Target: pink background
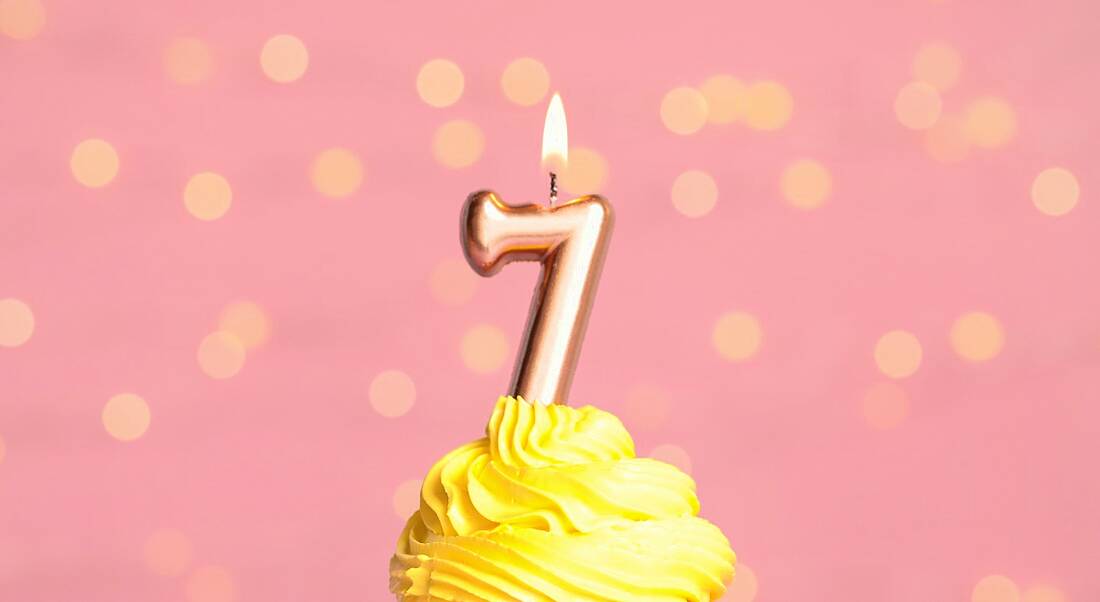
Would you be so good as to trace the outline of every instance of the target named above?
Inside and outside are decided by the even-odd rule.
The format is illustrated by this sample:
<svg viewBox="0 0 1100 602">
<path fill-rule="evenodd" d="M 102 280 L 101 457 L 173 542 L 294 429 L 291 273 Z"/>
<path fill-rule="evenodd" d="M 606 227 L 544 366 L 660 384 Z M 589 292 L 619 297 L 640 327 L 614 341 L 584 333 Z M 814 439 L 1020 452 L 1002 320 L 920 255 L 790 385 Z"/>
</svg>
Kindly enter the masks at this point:
<svg viewBox="0 0 1100 602">
<path fill-rule="evenodd" d="M 399 482 L 421 477 L 436 457 L 480 433 L 511 366 L 477 375 L 459 358 L 460 337 L 475 323 L 497 324 L 516 348 L 535 274 L 533 266 L 513 266 L 479 285 L 470 304 L 439 304 L 427 278 L 442 259 L 458 257 L 457 212 L 467 192 L 489 186 L 514 202 L 544 197 L 537 155 L 545 104 L 519 108 L 499 92 L 500 71 L 514 58 L 531 55 L 544 63 L 566 100 L 572 142 L 597 149 L 611 166 L 605 193 L 618 210 L 618 223 L 573 391 L 574 404 L 591 402 L 623 415 L 641 453 L 672 442 L 691 455 L 705 516 L 722 527 L 759 582 L 758 600 L 967 601 L 978 578 L 1001 572 L 1020 584 L 1053 583 L 1073 602 L 1100 599 L 1100 480 L 1095 477 L 1100 438 L 1100 290 L 1095 283 L 1100 217 L 1092 196 L 1098 172 L 1100 14 L 1091 0 L 648 3 L 551 2 L 176 2 L 53 0 L 42 35 L 24 42 L 0 37 L 0 297 L 19 297 L 35 311 L 36 331 L 21 348 L 0 348 L 0 433 L 8 450 L 0 468 L 0 599 L 14 602 L 151 600 L 205 602 L 187 594 L 188 576 L 204 564 L 225 567 L 239 600 L 384 600 L 387 562 L 402 523 L 390 501 Z M 986 93 L 1005 98 L 1017 113 L 1018 133 L 1009 145 L 949 165 L 933 161 L 892 112 L 916 49 L 929 40 L 949 41 L 964 58 L 961 82 L 943 96 L 947 113 Z M 711 125 L 691 137 L 671 134 L 657 114 L 664 92 L 721 73 L 783 82 L 795 100 L 793 119 L 778 133 Z M 225 304 L 240 298 L 256 301 L 271 316 L 272 336 L 232 379 L 214 380 L 201 373 L 194 354 Z M 923 345 L 923 365 L 901 384 L 911 401 L 910 416 L 893 430 L 872 430 L 861 415 L 862 394 L 884 379 L 871 356 L 877 338 L 895 327 L 913 332 Z M 947 334 L 955 318 L 972 309 L 990 312 L 1005 326 L 1005 350 L 988 363 L 966 363 L 953 353 Z M 325 199 L 311 187 L 307 166 L 320 149 L 347 146 L 364 161 L 365 184 L 348 200 Z M 783 202 L 777 182 L 783 166 L 810 155 L 831 169 L 834 194 L 818 211 L 798 211 Z M 469 169 L 446 170 L 431 155 L 432 132 L 454 117 L 472 120 L 486 133 L 485 155 Z M 162 72 L 162 48 L 176 35 L 200 36 L 215 50 L 211 80 L 189 88 L 170 83 Z M 187 214 L 180 195 L 188 176 L 208 168 L 225 175 L 233 187 L 234 205 L 222 220 L 204 223 Z M 765 336 L 759 353 L 746 363 L 728 363 L 711 347 L 711 329 L 731 309 L 757 315 Z M 273 84 L 258 69 L 258 48 L 276 33 L 294 33 L 310 48 L 310 70 L 294 84 Z M 116 147 L 122 164 L 115 182 L 97 191 L 76 184 L 67 164 L 75 143 L 101 136 Z M 1053 164 L 1068 167 L 1081 182 L 1081 203 L 1064 218 L 1042 215 L 1028 198 L 1034 175 Z M 434 109 L 417 98 L 418 67 L 436 56 L 456 61 L 466 75 L 465 95 L 451 108 Z M 149 432 L 129 444 L 108 437 L 99 418 L 105 400 L 120 391 L 140 394 L 153 412 Z M 689 167 L 711 172 L 721 190 L 717 207 L 701 220 L 680 216 L 668 200 L 672 179 Z M 195 550 L 186 573 L 160 577 L 144 566 L 145 539 L 162 527 L 182 530 Z M 416 384 L 417 402 L 406 416 L 385 419 L 371 409 L 366 391 L 375 373 L 394 367 Z M 623 396 L 641 383 L 667 391 L 674 411 L 658 427 L 631 420 Z"/>
</svg>

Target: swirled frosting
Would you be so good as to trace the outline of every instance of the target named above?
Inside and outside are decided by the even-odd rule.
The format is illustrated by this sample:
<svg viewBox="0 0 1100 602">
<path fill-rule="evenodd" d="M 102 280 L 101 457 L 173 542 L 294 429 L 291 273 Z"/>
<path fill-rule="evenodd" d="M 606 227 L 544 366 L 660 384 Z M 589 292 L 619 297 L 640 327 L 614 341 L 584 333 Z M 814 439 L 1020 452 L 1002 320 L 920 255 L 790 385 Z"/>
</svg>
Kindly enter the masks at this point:
<svg viewBox="0 0 1100 602">
<path fill-rule="evenodd" d="M 419 510 L 408 520 L 390 564 L 390 589 L 402 601 L 573 601 L 704 602 L 719 598 L 733 574 L 734 555 L 720 529 L 697 516 L 699 505 L 693 479 L 673 466 L 653 459 L 635 457 L 632 439 L 616 416 L 593 407 L 545 406 L 510 397 L 499 398 L 483 438 L 459 447 L 435 463 L 424 481 Z"/>
</svg>

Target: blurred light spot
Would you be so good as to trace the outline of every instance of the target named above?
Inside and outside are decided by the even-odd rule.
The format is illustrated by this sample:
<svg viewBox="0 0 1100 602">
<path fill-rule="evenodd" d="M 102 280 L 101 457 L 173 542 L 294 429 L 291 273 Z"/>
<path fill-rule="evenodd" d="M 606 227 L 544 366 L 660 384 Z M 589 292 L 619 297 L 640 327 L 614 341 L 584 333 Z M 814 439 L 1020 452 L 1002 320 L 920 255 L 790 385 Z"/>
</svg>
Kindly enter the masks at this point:
<svg viewBox="0 0 1100 602">
<path fill-rule="evenodd" d="M 543 99 L 549 90 L 550 82 L 549 73 L 542 63 L 532 58 L 524 57 L 515 60 L 508 64 L 501 77 L 501 87 L 506 97 L 511 101 L 522 106 L 531 106 Z"/>
<path fill-rule="evenodd" d="M 682 448 L 676 445 L 670 444 L 664 444 L 656 446 L 650 453 L 649 457 L 675 466 L 684 472 L 690 474 L 692 467 L 691 459 L 688 453 Z"/>
<path fill-rule="evenodd" d="M 279 83 L 289 83 L 300 79 L 306 71 L 309 63 L 309 53 L 304 43 L 297 37 L 287 34 L 279 34 L 268 39 L 261 50 L 260 61 L 262 70 L 269 79 Z"/>
<path fill-rule="evenodd" d="M 1026 590 L 1022 595 L 1021 602 L 1067 602 L 1067 597 L 1059 588 L 1049 585 L 1037 585 Z"/>
<path fill-rule="evenodd" d="M 464 259 L 444 259 L 433 268 L 429 278 L 429 286 L 434 297 L 443 304 L 456 306 L 464 304 L 472 299 L 477 285 L 477 276 Z"/>
<path fill-rule="evenodd" d="M 896 427 L 905 420 L 909 412 L 909 399 L 904 390 L 897 384 L 893 382 L 882 382 L 871 386 L 864 394 L 862 402 L 862 410 L 864 419 L 871 428 L 884 430 Z"/>
<path fill-rule="evenodd" d="M 358 190 L 362 183 L 364 174 L 362 165 L 358 157 L 350 150 L 343 148 L 331 148 L 323 151 L 315 157 L 311 165 L 310 174 L 314 188 L 322 195 L 332 198 L 346 198 Z"/>
<path fill-rule="evenodd" d="M 369 399 L 372 406 L 378 414 L 388 418 L 394 418 L 406 414 L 414 404 L 416 396 L 415 385 L 411 378 L 404 372 L 397 370 L 386 370 L 376 375 L 371 381 L 369 389 Z"/>
<path fill-rule="evenodd" d="M 192 544 L 186 535 L 177 529 L 159 529 L 151 534 L 147 540 L 144 549 L 144 556 L 147 567 L 155 574 L 171 577 L 182 575 L 190 564 L 192 557 Z"/>
<path fill-rule="evenodd" d="M 42 3 L 38 0 L 0 0 L 0 30 L 4 35 L 16 40 L 28 40 L 37 36 L 44 27 L 46 20 L 46 12 Z"/>
<path fill-rule="evenodd" d="M 787 89 L 782 85 L 773 81 L 765 81 L 751 84 L 747 90 L 747 104 L 745 112 L 745 121 L 748 126 L 753 129 L 768 131 L 780 129 L 788 123 L 793 111 L 793 98 Z"/>
<path fill-rule="evenodd" d="M 232 203 L 232 191 L 227 180 L 219 174 L 212 172 L 201 172 L 191 177 L 186 184 L 184 192 L 184 199 L 185 207 L 192 216 L 205 221 L 213 221 L 223 216 L 229 209 Z"/>
<path fill-rule="evenodd" d="M 660 111 L 660 116 L 666 128 L 675 133 L 685 135 L 695 133 L 706 123 L 708 116 L 708 109 L 707 100 L 700 91 L 689 87 L 678 87 L 666 93 L 662 100 Z"/>
<path fill-rule="evenodd" d="M 672 185 L 670 194 L 674 208 L 680 213 L 688 217 L 695 218 L 701 217 L 709 213 L 716 204 L 718 196 L 717 186 L 713 178 L 706 172 L 699 170 L 690 170 L 682 173 L 675 179 Z"/>
<path fill-rule="evenodd" d="M 962 66 L 961 58 L 958 52 L 950 45 L 943 42 L 931 42 L 924 45 L 917 51 L 912 64 L 912 75 L 915 80 L 927 82 L 939 91 L 946 91 L 955 85 L 959 78 Z"/>
<path fill-rule="evenodd" d="M 970 312 L 959 317 L 954 323 L 950 332 L 950 339 L 952 347 L 959 356 L 966 360 L 976 362 L 986 361 L 995 357 L 1000 353 L 1004 345 L 1005 337 L 1002 325 L 994 316 L 983 312 Z"/>
<path fill-rule="evenodd" d="M 4 439 L 0 436 L 0 464 L 2 464 L 6 456 L 6 445 Z"/>
<path fill-rule="evenodd" d="M 422 481 L 418 479 L 410 479 L 399 484 L 394 491 L 392 499 L 392 505 L 396 515 L 402 520 L 406 520 L 413 514 L 419 510 Z"/>
<path fill-rule="evenodd" d="M 119 168 L 119 158 L 113 146 L 102 139 L 92 138 L 83 141 L 76 145 L 70 159 L 71 172 L 79 183 L 87 187 L 96 188 L 105 186 L 115 178 Z"/>
<path fill-rule="evenodd" d="M 236 602 L 236 587 L 231 574 L 225 568 L 218 566 L 205 566 L 195 570 L 188 579 L 186 587 L 187 598 L 188 602 Z"/>
<path fill-rule="evenodd" d="M 464 79 L 462 71 L 454 62 L 444 59 L 434 59 L 424 64 L 419 70 L 416 81 L 417 90 L 420 97 L 424 102 L 434 107 L 440 108 L 449 106 L 457 102 L 463 93 L 464 85 Z"/>
<path fill-rule="evenodd" d="M 1010 579 L 1001 575 L 989 575 L 980 580 L 973 589 L 970 602 L 1019 602 L 1020 594 L 1017 585 Z"/>
<path fill-rule="evenodd" d="M 1049 216 L 1060 216 L 1069 212 L 1076 206 L 1079 196 L 1079 187 L 1078 182 L 1074 174 L 1065 168 L 1058 167 L 1046 168 L 1037 175 L 1033 182 L 1031 190 L 1031 197 L 1034 204 L 1039 211 Z"/>
<path fill-rule="evenodd" d="M 246 354 L 244 345 L 233 333 L 222 331 L 216 331 L 204 337 L 199 346 L 197 353 L 197 359 L 201 369 L 205 374 L 215 379 L 227 379 L 237 374 L 244 365 Z"/>
<path fill-rule="evenodd" d="M 874 347 L 874 360 L 880 372 L 889 377 L 898 379 L 910 376 L 919 368 L 922 358 L 922 347 L 916 336 L 909 332 L 901 330 L 892 330 L 881 336 Z"/>
<path fill-rule="evenodd" d="M 477 373 L 490 373 L 499 369 L 506 360 L 509 349 L 507 338 L 504 332 L 498 327 L 486 324 L 480 324 L 471 328 L 463 335 L 460 346 L 460 352 L 461 358 L 466 367 Z"/>
<path fill-rule="evenodd" d="M 560 175 L 559 180 L 562 189 L 579 194 L 592 194 L 600 192 L 606 183 L 609 169 L 606 159 L 599 153 L 592 149 L 584 147 L 574 147 L 569 150 L 569 159 L 566 167 Z"/>
<path fill-rule="evenodd" d="M 248 301 L 237 301 L 225 307 L 221 312 L 219 318 L 219 330 L 231 333 L 248 349 L 256 348 L 267 342 L 270 337 L 271 327 L 270 320 L 266 312 L 258 304 Z"/>
<path fill-rule="evenodd" d="M 13 348 L 21 346 L 31 338 L 35 328 L 35 319 L 32 311 L 28 305 L 19 299 L 11 298 L 0 299 L 0 346 Z"/>
<path fill-rule="evenodd" d="M 138 439 L 145 433 L 149 426 L 151 417 L 148 405 L 142 398 L 134 394 L 125 393 L 112 396 L 103 407 L 101 415 L 102 422 L 109 435 L 120 441 L 130 441 Z"/>
<path fill-rule="evenodd" d="M 163 66 L 166 74 L 171 81 L 184 85 L 191 85 L 203 82 L 209 78 L 213 62 L 211 50 L 204 40 L 192 37 L 175 37 L 165 49 L 163 56 Z"/>
<path fill-rule="evenodd" d="M 1017 126 L 1015 113 L 1011 106 L 1003 99 L 994 97 L 983 97 L 973 101 L 968 105 L 965 115 L 964 129 L 968 141 L 978 147 L 990 149 L 1003 146 L 1014 138 Z"/>
<path fill-rule="evenodd" d="M 708 122 L 716 124 L 729 124 L 744 118 L 747 112 L 749 99 L 747 86 L 739 80 L 729 75 L 722 74 L 710 77 L 699 88 L 707 102 L 708 110 Z"/>
<path fill-rule="evenodd" d="M 667 392 L 655 386 L 646 384 L 641 384 L 633 387 L 625 395 L 621 414 L 631 423 L 631 428 L 653 429 L 663 425 L 670 413 L 670 402 Z"/>
<path fill-rule="evenodd" d="M 932 127 L 925 131 L 924 146 L 930 157 L 941 163 L 955 163 L 963 160 L 969 155 L 970 145 L 965 132 L 963 120 L 957 116 L 943 116 Z"/>
<path fill-rule="evenodd" d="M 722 357 L 730 361 L 743 361 L 749 359 L 757 353 L 761 345 L 762 339 L 762 330 L 758 320 L 752 314 L 736 311 L 727 313 L 721 316 L 714 327 L 712 334 L 712 342 L 715 348 Z"/>
<path fill-rule="evenodd" d="M 444 166 L 453 169 L 465 168 L 474 164 L 480 159 L 485 147 L 485 138 L 480 128 L 474 123 L 464 120 L 453 120 L 445 123 L 436 130 L 433 141 L 433 153 L 438 162 Z"/>
<path fill-rule="evenodd" d="M 923 81 L 909 82 L 898 93 L 895 99 L 894 107 L 895 113 L 899 121 L 904 127 L 915 130 L 925 130 L 933 126 L 939 119 L 942 109 L 942 102 L 938 91 L 931 85 Z"/>
<path fill-rule="evenodd" d="M 829 198 L 832 187 L 832 179 L 828 170 L 819 162 L 808 159 L 802 159 L 789 164 L 784 170 L 781 177 L 781 192 L 790 205 L 800 209 L 813 209 L 821 206 Z"/>
<path fill-rule="evenodd" d="M 758 589 L 758 583 L 757 578 L 753 570 L 743 563 L 738 562 L 735 568 L 735 575 L 726 593 L 729 602 L 751 602 L 755 599 Z"/>
</svg>

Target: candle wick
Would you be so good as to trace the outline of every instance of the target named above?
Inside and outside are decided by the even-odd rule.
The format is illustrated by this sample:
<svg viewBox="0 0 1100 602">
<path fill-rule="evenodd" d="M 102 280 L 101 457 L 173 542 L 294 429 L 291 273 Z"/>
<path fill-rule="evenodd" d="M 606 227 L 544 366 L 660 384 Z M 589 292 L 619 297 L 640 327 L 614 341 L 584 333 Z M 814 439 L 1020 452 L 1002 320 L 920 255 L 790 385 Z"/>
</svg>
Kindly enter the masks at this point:
<svg viewBox="0 0 1100 602">
<path fill-rule="evenodd" d="M 550 193 L 549 197 L 550 205 L 553 207 L 557 200 L 558 189 L 557 184 L 557 175 L 554 171 L 549 172 L 550 180 Z"/>
</svg>

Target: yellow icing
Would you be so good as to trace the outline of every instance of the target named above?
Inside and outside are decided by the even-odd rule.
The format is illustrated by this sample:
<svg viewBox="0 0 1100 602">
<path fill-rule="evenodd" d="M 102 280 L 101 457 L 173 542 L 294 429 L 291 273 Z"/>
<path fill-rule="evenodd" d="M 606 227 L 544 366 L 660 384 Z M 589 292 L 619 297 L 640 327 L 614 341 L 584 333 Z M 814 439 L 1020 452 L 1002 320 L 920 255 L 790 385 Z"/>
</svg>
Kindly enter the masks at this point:
<svg viewBox="0 0 1100 602">
<path fill-rule="evenodd" d="M 499 398 L 486 431 L 488 436 L 454 449 L 433 466 L 423 484 L 420 509 L 408 520 L 390 564 L 390 588 L 401 601 L 569 601 L 706 602 L 720 597 L 733 575 L 734 554 L 719 528 L 696 516 L 699 508 L 693 479 L 673 466 L 656 460 L 635 457 L 633 441 L 617 417 L 593 407 L 544 406 L 509 397 Z"/>
</svg>

